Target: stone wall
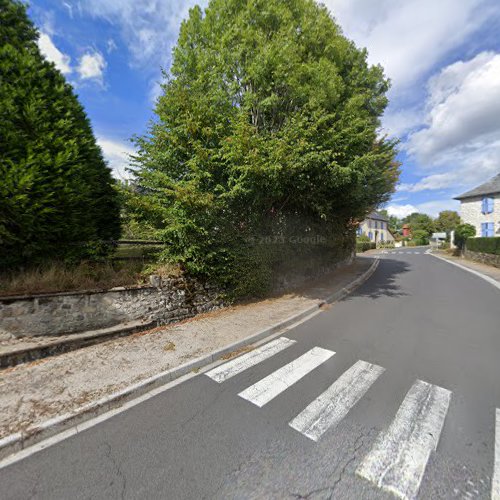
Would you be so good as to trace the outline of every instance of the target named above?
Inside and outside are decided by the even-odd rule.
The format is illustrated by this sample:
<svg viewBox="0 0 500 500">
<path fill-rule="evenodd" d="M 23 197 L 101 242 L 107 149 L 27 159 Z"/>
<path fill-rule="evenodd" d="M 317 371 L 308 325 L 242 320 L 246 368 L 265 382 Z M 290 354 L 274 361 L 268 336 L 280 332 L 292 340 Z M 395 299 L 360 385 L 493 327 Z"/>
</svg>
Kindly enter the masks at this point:
<svg viewBox="0 0 500 500">
<path fill-rule="evenodd" d="M 474 252 L 466 249 L 464 253 L 465 258 L 478 262 L 485 264 L 494 266 L 500 268 L 500 255 L 491 254 L 478 252 Z"/>
<path fill-rule="evenodd" d="M 152 275 L 150 286 L 127 288 L 118 288 L 97 292 L 76 292 L 0 298 L 0 338 L 66 334 L 109 327 L 129 321 L 140 320 L 146 323 L 166 324 L 191 317 L 199 313 L 211 311 L 223 306 L 223 302 L 217 289 L 209 285 L 204 285 L 193 279 L 184 277 L 162 278 Z"/>
</svg>

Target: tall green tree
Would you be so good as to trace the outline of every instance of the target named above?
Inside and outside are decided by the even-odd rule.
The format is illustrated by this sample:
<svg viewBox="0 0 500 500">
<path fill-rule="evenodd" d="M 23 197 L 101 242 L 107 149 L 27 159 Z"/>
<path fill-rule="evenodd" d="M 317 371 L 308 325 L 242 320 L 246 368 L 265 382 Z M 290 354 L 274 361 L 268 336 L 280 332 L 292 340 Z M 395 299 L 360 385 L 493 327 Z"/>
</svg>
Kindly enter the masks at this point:
<svg viewBox="0 0 500 500">
<path fill-rule="evenodd" d="M 120 232 L 119 207 L 110 170 L 104 162 L 101 150 L 97 145 L 88 119 L 71 87 L 57 69 L 41 55 L 37 45 L 38 32 L 28 17 L 24 3 L 17 0 L 0 0 L 0 269 L 8 269 L 21 265 L 33 265 L 56 259 L 79 259 L 87 256 L 95 247 L 97 241 L 117 238 Z"/>
<path fill-rule="evenodd" d="M 182 261 L 190 271 L 233 273 L 225 268 L 250 252 L 242 246 L 262 233 L 316 232 L 326 236 L 338 235 L 337 242 L 350 235 L 354 242 L 352 221 L 363 218 L 369 210 L 388 200 L 399 174 L 399 166 L 394 160 L 396 143 L 376 135 L 381 116 L 387 104 L 388 83 L 380 66 L 368 66 L 366 51 L 359 49 L 345 37 L 326 9 L 310 0 L 212 0 L 204 13 L 199 7 L 191 9 L 188 19 L 182 24 L 170 74 L 166 74 L 162 93 L 155 110 L 157 117 L 146 136 L 137 139 L 137 182 L 147 194 L 140 209 L 163 230 L 162 235 L 169 243 L 168 258 Z M 255 274 L 259 256 L 250 266 Z"/>
<path fill-rule="evenodd" d="M 423 231 L 427 234 L 427 238 L 431 236 L 435 229 L 434 221 L 429 215 L 421 213 L 414 212 L 403 219 L 403 222 L 409 225 L 413 234 L 416 231 Z"/>
<path fill-rule="evenodd" d="M 459 215 L 456 211 L 448 210 L 444 210 L 446 211 L 441 211 L 435 221 L 435 227 L 437 231 L 449 233 L 455 229 L 462 222 Z"/>
</svg>

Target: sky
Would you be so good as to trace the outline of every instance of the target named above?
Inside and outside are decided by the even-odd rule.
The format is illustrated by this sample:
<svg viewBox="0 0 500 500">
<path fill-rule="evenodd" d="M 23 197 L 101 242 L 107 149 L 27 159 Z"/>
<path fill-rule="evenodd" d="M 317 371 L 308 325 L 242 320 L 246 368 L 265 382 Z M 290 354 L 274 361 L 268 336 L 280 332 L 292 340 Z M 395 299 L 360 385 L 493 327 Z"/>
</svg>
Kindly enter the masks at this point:
<svg viewBox="0 0 500 500">
<path fill-rule="evenodd" d="M 400 138 L 398 159 L 402 164 L 402 173 L 397 190 L 386 207 L 391 214 L 403 217 L 416 210 L 435 216 L 442 210 L 459 209 L 459 203 L 452 198 L 500 173 L 500 13 L 500 2 L 496 0 L 324 0 L 325 4 L 344 32 L 359 47 L 367 47 L 369 64 L 381 64 L 392 83 L 389 95 L 390 103 L 382 119 L 380 134 Z M 180 25 L 195 4 L 206 7 L 208 0 L 31 0 L 28 12 L 40 31 L 39 45 L 42 53 L 58 67 L 74 87 L 91 120 L 99 144 L 116 177 L 125 178 L 128 156 L 133 152 L 132 136 L 144 134 L 153 115 L 154 102 L 161 91 L 162 69 L 168 72 Z"/>
</svg>

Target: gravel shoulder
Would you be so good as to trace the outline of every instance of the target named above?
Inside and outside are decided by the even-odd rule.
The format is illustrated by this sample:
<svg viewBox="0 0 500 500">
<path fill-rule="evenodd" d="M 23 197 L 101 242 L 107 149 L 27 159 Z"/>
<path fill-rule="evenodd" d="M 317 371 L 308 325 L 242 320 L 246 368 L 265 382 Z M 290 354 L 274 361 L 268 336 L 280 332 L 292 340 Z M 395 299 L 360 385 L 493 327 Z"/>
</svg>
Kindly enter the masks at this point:
<svg viewBox="0 0 500 500">
<path fill-rule="evenodd" d="M 238 305 L 198 316 L 186 321 L 137 333 L 55 356 L 5 369 L 0 372 L 0 438 L 22 431 L 49 419 L 65 413 L 75 411 L 82 406 L 166 370 L 171 369 L 235 342 L 282 321 L 318 303 L 350 283 L 366 271 L 374 260 L 359 256 L 351 265 L 293 292 L 264 300 Z"/>
</svg>

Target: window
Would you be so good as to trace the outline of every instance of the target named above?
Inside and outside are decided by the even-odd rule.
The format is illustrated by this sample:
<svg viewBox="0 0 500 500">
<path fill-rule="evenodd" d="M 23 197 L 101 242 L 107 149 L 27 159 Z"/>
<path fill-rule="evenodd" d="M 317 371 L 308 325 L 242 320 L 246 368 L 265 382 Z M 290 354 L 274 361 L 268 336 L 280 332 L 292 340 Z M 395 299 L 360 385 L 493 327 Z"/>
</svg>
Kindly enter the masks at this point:
<svg viewBox="0 0 500 500">
<path fill-rule="evenodd" d="M 356 231 L 358 236 L 361 236 L 362 234 L 362 228 L 360 225 L 357 229 L 357 231 Z"/>
<path fill-rule="evenodd" d="M 375 221 L 375 229 L 379 228 L 378 227 L 378 221 Z"/>
<path fill-rule="evenodd" d="M 384 240 L 384 234 L 382 231 L 380 234 L 380 240 L 383 244 Z"/>
<path fill-rule="evenodd" d="M 493 237 L 494 235 L 494 223 L 492 222 L 481 223 L 481 236 L 484 237 Z"/>
<path fill-rule="evenodd" d="M 383 222 L 381 222 L 381 229 L 385 229 L 385 223 Z"/>
<path fill-rule="evenodd" d="M 368 234 L 369 239 L 372 240 L 373 240 L 373 233 L 370 231 Z"/>
<path fill-rule="evenodd" d="M 494 206 L 494 198 L 488 197 L 483 197 L 482 200 L 482 213 L 484 214 L 488 214 L 493 212 Z"/>
</svg>

